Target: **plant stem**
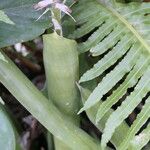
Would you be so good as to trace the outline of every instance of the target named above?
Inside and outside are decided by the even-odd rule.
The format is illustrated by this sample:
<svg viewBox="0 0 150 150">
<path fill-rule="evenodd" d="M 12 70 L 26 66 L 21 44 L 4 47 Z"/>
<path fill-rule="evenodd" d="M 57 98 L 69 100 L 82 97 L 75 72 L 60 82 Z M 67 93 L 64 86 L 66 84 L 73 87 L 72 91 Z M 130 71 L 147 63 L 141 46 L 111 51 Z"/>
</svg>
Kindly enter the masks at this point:
<svg viewBox="0 0 150 150">
<path fill-rule="evenodd" d="M 55 32 L 59 35 L 62 36 L 63 35 L 62 31 L 61 22 L 61 11 L 59 9 L 53 8 L 51 9 L 52 19 L 52 20 L 54 27 Z M 59 25 L 55 25 L 54 21 L 53 23 L 53 20 L 57 22 L 55 23 Z M 61 26 L 59 28 L 55 27 L 57 26 Z"/>
</svg>

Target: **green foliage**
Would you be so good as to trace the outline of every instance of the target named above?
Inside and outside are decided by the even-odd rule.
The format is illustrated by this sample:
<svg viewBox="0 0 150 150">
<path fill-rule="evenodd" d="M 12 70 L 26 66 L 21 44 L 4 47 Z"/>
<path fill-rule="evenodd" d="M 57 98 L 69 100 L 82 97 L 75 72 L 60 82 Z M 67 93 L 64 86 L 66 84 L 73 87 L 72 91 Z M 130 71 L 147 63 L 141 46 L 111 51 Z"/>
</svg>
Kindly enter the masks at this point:
<svg viewBox="0 0 150 150">
<path fill-rule="evenodd" d="M 8 114 L 5 109 L 4 105 L 0 104 L 0 148 L 4 150 L 20 150 L 18 143 L 18 139 L 19 140 L 17 135 L 17 131 L 16 131 L 12 122 L 9 115 Z"/>
<path fill-rule="evenodd" d="M 149 126 L 138 135 L 135 136 L 131 142 L 131 145 L 129 147 L 130 150 L 140 150 L 141 149 L 149 142 L 150 138 L 150 125 L 147 125 Z"/>
<path fill-rule="evenodd" d="M 50 27 L 50 21 L 48 18 L 49 15 L 47 16 L 42 17 L 40 20 L 36 21 L 41 14 L 43 12 L 39 11 L 36 11 L 33 7 L 34 4 L 38 2 L 38 0 L 1 0 L 0 9 L 0 47 L 2 47 L 12 45 L 16 43 L 21 42 L 27 41 L 33 39 L 43 33 L 45 30 L 46 29 Z"/>
<path fill-rule="evenodd" d="M 70 40 L 59 36 L 55 33 L 51 34 L 48 34 L 43 36 L 44 48 L 44 54 L 43 52 L 44 57 L 45 71 L 46 69 L 47 84 L 48 92 L 50 99 L 52 99 L 56 106 L 64 113 L 70 116 L 72 116 L 77 117 L 77 113 L 79 108 L 79 96 L 78 91 L 76 85 L 77 80 L 78 82 L 79 76 L 79 67 L 78 54 L 76 50 L 77 45 L 75 41 L 74 40 Z"/>
<path fill-rule="evenodd" d="M 90 108 L 91 109 L 86 110 L 87 115 L 93 124 L 95 124 L 96 127 L 101 131 L 103 131 L 105 127 L 105 124 L 109 116 L 113 113 L 113 109 L 110 109 L 104 116 L 101 120 L 101 121 L 96 124 L 95 121 L 96 114 L 100 104 L 103 102 L 99 101 L 98 106 L 97 104 Z M 118 147 L 126 136 L 127 130 L 128 132 L 128 127 L 126 123 L 124 122 L 123 122 L 116 131 L 111 139 L 111 142 L 117 147 Z M 84 88 L 80 86 L 79 87 L 81 93 L 82 99 L 82 101 L 84 104 L 91 93 L 91 92 L 88 88 L 87 90 L 87 85 L 86 88 Z"/>
<path fill-rule="evenodd" d="M 14 25 L 14 22 L 11 21 L 5 13 L 1 10 L 0 11 L 0 21 L 5 22 L 5 23 Z"/>
<path fill-rule="evenodd" d="M 146 103 L 143 107 L 143 108 L 135 121 L 130 128 L 130 129 L 127 134 L 127 135 L 118 149 L 119 150 L 123 150 L 127 147 L 129 146 L 130 142 L 134 137 L 135 135 L 139 130 L 145 123 L 148 119 L 150 116 L 150 96 L 146 101 Z"/>
<path fill-rule="evenodd" d="M 101 144 L 103 149 L 106 147 L 106 143 L 110 140 L 115 131 L 120 125 L 132 112 L 142 100 L 146 96 L 150 90 L 149 86 L 150 82 L 149 75 L 150 77 L 150 70 L 149 66 L 150 62 L 150 49 L 149 45 L 150 37 L 150 22 L 149 18 L 150 8 L 150 3 L 139 3 L 119 4 L 115 3 L 113 7 L 108 6 L 96 1 L 88 0 L 81 0 L 75 7 L 74 12 L 74 16 L 77 21 L 77 25 L 78 27 L 74 33 L 72 33 L 70 37 L 80 39 L 88 37 L 87 41 L 79 43 L 79 52 L 81 53 L 89 51 L 93 57 L 97 56 L 98 57 L 104 55 L 97 63 L 80 78 L 80 83 L 89 81 L 98 78 L 103 75 L 104 76 L 97 86 L 90 95 L 85 103 L 83 108 L 79 111 L 81 112 L 90 108 L 97 104 L 99 107 L 98 113 L 97 111 L 95 122 L 98 123 L 102 118 L 121 98 L 125 97 L 121 105 L 111 114 L 106 122 Z M 125 139 L 118 149 L 122 149 L 122 145 L 124 150 L 128 148 L 130 141 L 139 130 L 142 125 L 146 122 L 149 117 L 147 115 L 149 110 L 148 104 L 146 102 L 140 115 L 143 120 L 138 125 L 138 117 L 133 126 L 128 130 L 131 134 L 129 139 Z M 102 100 L 104 95 L 110 93 L 108 92 L 113 91 L 109 95 L 105 101 L 100 104 L 98 102 Z M 134 91 L 125 96 L 128 92 L 128 88 L 134 87 Z M 108 73 L 105 74 L 106 69 Z M 143 114 L 147 111 L 146 115 Z M 148 110 L 144 110 L 147 108 Z"/>
<path fill-rule="evenodd" d="M 73 31 L 69 37 L 78 40 L 78 50 L 80 54 L 80 73 L 88 67 L 83 57 L 90 53 L 92 60 L 99 60 L 92 68 L 87 70 L 81 77 L 79 81 L 81 85 L 78 85 L 84 105 L 80 112 L 85 111 L 91 122 L 103 133 L 100 147 L 99 142 L 79 128 L 79 116 L 76 115 L 79 108 L 79 103 L 80 97 L 76 86 L 79 76 L 79 63 L 77 49 L 77 43 L 73 40 L 67 39 L 54 33 L 43 36 L 44 50 L 44 64 L 46 75 L 47 89 L 48 95 L 45 96 L 38 90 L 34 86 L 21 72 L 3 52 L 0 52 L 0 81 L 31 114 L 50 132 L 54 135 L 55 150 L 65 150 L 70 149 L 75 150 L 79 149 L 84 150 L 93 150 L 110 149 L 106 146 L 109 141 L 114 145 L 117 150 L 139 150 L 146 146 L 150 139 L 150 126 L 148 125 L 144 130 L 140 130 L 148 120 L 150 116 L 150 99 L 149 95 L 150 89 L 150 35 L 150 3 L 140 3 L 140 0 L 133 0 L 139 2 L 134 2 L 123 0 L 117 0 L 123 3 L 118 3 L 114 0 L 81 0 L 73 6 L 73 15 L 76 20 L 76 29 L 74 29 L 74 24 L 65 18 L 63 23 L 65 35 Z M 40 11 L 35 11 L 33 6 L 39 0 L 24 0 L 20 1 L 12 0 L 2 0 L 0 8 L 0 47 L 2 47 L 33 39 L 43 33 L 50 25 L 49 17 L 44 15 L 39 21 L 35 20 L 43 13 Z M 0 127 L 0 148 L 15 150 L 19 149 L 16 138 L 17 134 L 6 112 L 1 104 L 0 105 L 0 122 L 4 122 Z M 140 104 L 144 105 L 131 126 L 128 126 L 125 120 L 134 110 Z M 60 11 L 55 10 L 53 15 L 59 15 L 55 19 L 60 23 L 61 16 Z M 53 137 L 48 133 L 48 144 L 50 148 Z M 75 1 L 69 0 L 65 2 L 70 5 Z M 0 103 L 4 103 L 3 102 L 0 98 Z M 68 29 L 69 25 L 72 28 Z M 127 4 L 126 2 L 132 2 Z"/>
<path fill-rule="evenodd" d="M 91 137 L 82 130 L 79 128 L 69 120 L 68 120 L 66 116 L 64 115 L 56 108 L 51 99 L 48 100 L 27 78 L 17 67 L 5 54 L 0 52 L 0 56 L 1 55 L 4 57 L 5 61 L 0 59 L 0 80 L 1 82 L 15 97 L 36 119 L 49 131 L 55 136 L 63 142 L 74 150 L 78 149 L 87 150 L 93 149 L 96 150 L 98 149 L 97 141 Z"/>
</svg>

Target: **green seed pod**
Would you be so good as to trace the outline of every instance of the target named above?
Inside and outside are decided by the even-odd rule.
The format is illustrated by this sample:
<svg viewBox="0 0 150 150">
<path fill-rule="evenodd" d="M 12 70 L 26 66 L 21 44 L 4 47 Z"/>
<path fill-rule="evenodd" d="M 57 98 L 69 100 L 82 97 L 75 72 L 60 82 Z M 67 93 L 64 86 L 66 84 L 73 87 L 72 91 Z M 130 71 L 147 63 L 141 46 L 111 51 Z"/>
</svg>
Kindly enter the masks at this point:
<svg viewBox="0 0 150 150">
<path fill-rule="evenodd" d="M 60 36 L 55 33 L 51 34 L 43 35 L 44 51 L 43 53 L 44 61 L 48 90 L 48 96 L 52 99 L 54 103 L 59 109 L 59 110 L 68 115 L 72 117 L 77 115 L 79 104 L 79 96 L 76 84 L 77 80 L 78 82 L 79 74 L 79 65 L 77 47 L 76 42 L 74 41 Z"/>
<path fill-rule="evenodd" d="M 49 98 L 53 100 L 54 103 L 59 109 L 61 111 L 73 122 L 77 125 L 79 123 L 77 114 L 79 105 L 79 96 L 78 91 L 76 85 L 76 81 L 78 81 L 79 75 L 79 63 L 77 49 L 76 42 L 72 40 L 67 39 L 60 36 L 55 33 L 51 34 L 48 34 L 43 36 L 44 49 L 43 55 L 44 59 L 44 63 L 46 74 L 48 93 Z M 57 150 L 70 150 L 70 148 L 56 138 L 54 138 L 55 148 Z"/>
</svg>

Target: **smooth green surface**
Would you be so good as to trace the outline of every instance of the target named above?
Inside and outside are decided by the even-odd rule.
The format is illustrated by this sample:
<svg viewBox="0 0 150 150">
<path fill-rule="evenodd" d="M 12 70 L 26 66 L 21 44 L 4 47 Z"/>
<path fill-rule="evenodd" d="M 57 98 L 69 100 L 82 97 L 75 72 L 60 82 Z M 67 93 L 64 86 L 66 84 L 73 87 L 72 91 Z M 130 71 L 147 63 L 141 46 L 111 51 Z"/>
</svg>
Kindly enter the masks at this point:
<svg viewBox="0 0 150 150">
<path fill-rule="evenodd" d="M 59 110 L 70 119 L 73 123 L 78 124 L 79 116 L 77 116 L 77 112 L 79 109 L 79 102 L 80 96 L 79 98 L 78 90 L 76 86 L 76 82 L 78 81 L 79 77 L 79 65 L 77 47 L 75 41 L 71 40 L 61 37 L 55 33 L 51 34 L 48 34 L 43 36 L 44 51 L 43 55 L 44 57 L 44 64 L 46 72 L 46 75 L 47 85 L 49 97 L 54 103 Z M 66 146 L 60 141 L 56 138 L 54 138 L 55 148 L 57 150 L 64 150 L 71 149 Z"/>
<path fill-rule="evenodd" d="M 9 116 L 8 115 L 5 110 L 4 111 L 3 105 L 0 104 L 0 149 L 5 150 L 16 150 L 16 139 L 15 135 L 16 134 L 15 132 L 17 131 L 15 131 L 11 121 L 10 120 Z"/>
<path fill-rule="evenodd" d="M 35 4 L 40 1 L 38 0 L 1 0 L 0 3 L 0 17 L 3 11 L 3 18 L 5 13 L 5 21 L 1 19 L 0 20 L 0 47 L 2 47 L 12 45 L 16 43 L 21 42 L 27 41 L 33 39 L 43 33 L 45 30 L 46 29 L 50 27 L 50 18 L 46 15 L 47 16 L 44 15 L 40 20 L 36 21 L 42 13 L 42 11 L 36 11 L 34 8 L 34 4 Z M 7 19 L 6 21 L 6 17 L 7 15 Z M 10 25 L 10 21 L 11 19 L 11 23 Z M 9 22 L 8 20 L 9 17 Z"/>
<path fill-rule="evenodd" d="M 53 101 L 60 111 L 61 111 L 69 116 L 73 116 L 78 117 L 77 114 L 79 107 L 79 102 L 80 96 L 79 98 L 78 90 L 76 86 L 76 82 L 78 81 L 79 77 L 79 63 L 78 59 L 77 46 L 75 41 L 64 38 L 60 36 L 55 33 L 51 34 L 48 34 L 43 36 L 44 48 L 44 54 L 43 52 L 44 58 L 44 62 L 46 74 L 47 83 L 49 98 Z"/>
<path fill-rule="evenodd" d="M 98 148 L 97 142 L 91 137 L 72 123 L 59 111 L 58 110 L 51 101 L 51 100 L 46 99 L 42 94 L 26 77 L 5 54 L 1 53 L 0 53 L 7 61 L 7 62 L 0 59 L 0 80 L 3 84 L 16 98 L 37 120 L 55 136 L 66 144 L 74 150 L 80 149 L 85 150 L 97 150 Z"/>
</svg>

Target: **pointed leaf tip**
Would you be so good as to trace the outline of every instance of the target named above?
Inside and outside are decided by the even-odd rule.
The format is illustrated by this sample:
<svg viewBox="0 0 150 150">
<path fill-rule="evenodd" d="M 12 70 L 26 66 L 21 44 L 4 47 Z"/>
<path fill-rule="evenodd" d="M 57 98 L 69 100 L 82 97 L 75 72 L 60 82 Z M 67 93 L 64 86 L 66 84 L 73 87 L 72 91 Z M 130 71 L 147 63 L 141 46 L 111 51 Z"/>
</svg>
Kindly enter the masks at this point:
<svg viewBox="0 0 150 150">
<path fill-rule="evenodd" d="M 79 81 L 79 84 L 83 82 L 85 81 L 82 79 L 82 76 Z"/>
<path fill-rule="evenodd" d="M 77 115 L 81 114 L 85 109 L 83 108 L 85 107 L 81 108 L 77 114 Z"/>
</svg>

